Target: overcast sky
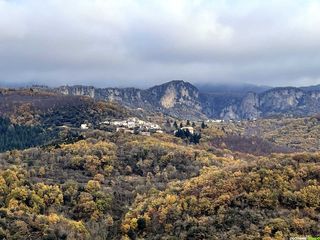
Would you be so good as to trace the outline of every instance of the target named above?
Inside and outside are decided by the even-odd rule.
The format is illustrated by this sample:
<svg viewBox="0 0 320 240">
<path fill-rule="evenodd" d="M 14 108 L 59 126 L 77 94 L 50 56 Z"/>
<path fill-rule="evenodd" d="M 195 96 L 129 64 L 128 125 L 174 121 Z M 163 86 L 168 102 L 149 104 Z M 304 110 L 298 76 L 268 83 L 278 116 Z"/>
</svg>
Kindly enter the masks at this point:
<svg viewBox="0 0 320 240">
<path fill-rule="evenodd" d="M 290 85 L 299 86 L 303 85 L 320 84 L 320 1 L 296 0 L 241 1 L 232 0 L 79 0 L 0 0 L 0 84 L 25 83 L 33 82 L 50 85 L 77 84 L 93 85 L 102 87 L 113 86 L 125 86 L 146 87 L 175 79 L 181 79 L 194 83 L 248 83 L 277 86 Z"/>
</svg>

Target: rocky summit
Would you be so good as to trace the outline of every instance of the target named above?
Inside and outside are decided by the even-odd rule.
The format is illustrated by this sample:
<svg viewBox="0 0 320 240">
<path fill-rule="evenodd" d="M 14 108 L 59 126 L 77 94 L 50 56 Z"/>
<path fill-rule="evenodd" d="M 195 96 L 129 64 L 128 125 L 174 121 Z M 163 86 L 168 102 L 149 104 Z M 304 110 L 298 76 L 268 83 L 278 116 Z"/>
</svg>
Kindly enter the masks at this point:
<svg viewBox="0 0 320 240">
<path fill-rule="evenodd" d="M 249 91 L 245 93 L 238 94 L 220 91 L 200 91 L 193 84 L 180 80 L 174 80 L 145 90 L 134 88 L 97 88 L 90 86 L 63 86 L 54 90 L 66 95 L 78 95 L 89 96 L 93 98 L 101 100 L 115 101 L 132 108 L 141 108 L 147 111 L 159 111 L 175 117 L 187 119 L 199 119 L 212 118 L 228 120 L 252 119 L 277 116 L 305 116 L 317 114 L 320 109 L 320 90 L 319 86 L 296 88 L 292 87 L 272 88 L 262 92 L 255 92 Z"/>
</svg>

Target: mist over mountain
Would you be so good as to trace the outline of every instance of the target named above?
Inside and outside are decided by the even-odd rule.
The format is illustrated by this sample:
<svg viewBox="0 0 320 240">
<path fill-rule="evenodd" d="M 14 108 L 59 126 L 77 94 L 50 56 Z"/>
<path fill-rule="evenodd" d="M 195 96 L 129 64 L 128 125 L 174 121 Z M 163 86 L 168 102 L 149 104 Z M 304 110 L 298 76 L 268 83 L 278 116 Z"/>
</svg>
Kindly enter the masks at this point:
<svg viewBox="0 0 320 240">
<path fill-rule="evenodd" d="M 266 86 L 262 85 L 262 86 L 258 85 L 243 83 L 244 84 L 238 83 L 229 83 L 225 84 L 221 83 L 201 83 L 203 84 L 197 83 L 199 84 L 195 84 L 195 85 L 199 90 L 200 91 L 204 93 L 219 94 L 234 94 L 243 95 L 249 92 L 253 92 L 260 93 L 267 90 L 272 88 L 272 86 Z"/>
</svg>

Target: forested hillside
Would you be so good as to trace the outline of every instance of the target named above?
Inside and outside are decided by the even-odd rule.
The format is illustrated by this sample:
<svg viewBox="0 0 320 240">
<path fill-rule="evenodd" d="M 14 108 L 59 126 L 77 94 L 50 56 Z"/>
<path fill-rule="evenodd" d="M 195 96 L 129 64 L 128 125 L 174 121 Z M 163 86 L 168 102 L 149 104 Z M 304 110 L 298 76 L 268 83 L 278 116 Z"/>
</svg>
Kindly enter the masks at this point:
<svg viewBox="0 0 320 240">
<path fill-rule="evenodd" d="M 273 239 L 279 240 L 294 236 L 320 236 L 320 156 L 317 133 L 320 125 L 318 118 L 284 119 L 271 119 L 236 122 L 194 122 L 165 115 L 144 115 L 110 102 L 96 101 L 89 98 L 63 96 L 50 93 L 42 93 L 24 90 L 23 92 L 5 92 L 6 102 L 1 103 L 0 133 L 0 239 L 66 239 L 70 240 L 135 239 Z M 142 132 L 109 125 L 101 126 L 102 121 L 108 122 L 138 115 L 149 120 L 151 125 L 156 122 L 162 126 L 160 131 Z M 86 129 L 79 128 L 85 122 Z M 118 125 L 123 121 L 115 121 Z"/>
<path fill-rule="evenodd" d="M 184 145 L 183 141 L 165 134 L 150 137 L 122 134 L 112 134 L 97 130 L 86 133 L 85 139 L 71 144 L 63 144 L 55 147 L 33 148 L 27 150 L 8 152 L 0 155 L 1 163 L 1 234 L 9 239 L 174 239 L 282 239 L 290 235 L 319 234 L 320 154 L 274 154 L 267 157 L 255 157 L 251 155 L 239 155 L 239 159 L 230 156 L 229 152 L 211 150 L 203 145 Z"/>
<path fill-rule="evenodd" d="M 219 168 L 215 167 L 205 168 L 198 177 L 192 178 L 182 182 L 174 182 L 164 191 L 150 193 L 145 196 L 138 196 L 131 211 L 127 213 L 122 225 L 122 229 L 126 236 L 155 239 L 286 239 L 290 236 L 302 236 L 307 235 L 316 236 L 320 234 L 319 208 L 320 204 L 320 188 L 319 184 L 320 176 L 320 154 L 302 154 L 298 155 L 275 155 L 269 158 L 263 158 L 252 161 Z"/>
<path fill-rule="evenodd" d="M 12 149 L 22 149 L 41 145 L 57 137 L 55 132 L 51 131 L 45 131 L 42 127 L 38 126 L 31 126 L 12 124 L 9 119 L 0 117 L 0 152 Z"/>
<path fill-rule="evenodd" d="M 97 126 L 102 120 L 113 118 L 123 118 L 129 115 L 128 110 L 116 104 L 110 102 L 98 101 L 85 97 L 64 96 L 50 92 L 42 91 L 38 91 L 31 89 L 13 90 L 4 90 L 0 91 L 0 152 L 15 149 L 22 149 L 37 146 L 54 144 L 57 142 L 67 142 L 72 141 L 79 136 L 78 130 L 83 123 L 89 123 L 92 127 Z"/>
</svg>

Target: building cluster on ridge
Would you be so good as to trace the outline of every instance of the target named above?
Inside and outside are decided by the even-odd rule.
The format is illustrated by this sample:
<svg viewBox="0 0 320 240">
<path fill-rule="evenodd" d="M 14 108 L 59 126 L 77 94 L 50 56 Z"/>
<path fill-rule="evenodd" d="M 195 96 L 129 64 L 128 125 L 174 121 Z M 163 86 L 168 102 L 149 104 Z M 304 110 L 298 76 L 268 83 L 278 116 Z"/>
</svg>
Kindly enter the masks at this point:
<svg viewBox="0 0 320 240">
<path fill-rule="evenodd" d="M 101 123 L 101 124 L 109 126 L 114 127 L 114 128 L 116 132 L 120 132 L 145 135 L 150 135 L 150 133 L 163 133 L 163 132 L 161 128 L 158 124 L 150 122 L 144 121 L 135 117 L 132 117 L 125 120 L 119 120 L 105 121 Z"/>
</svg>

